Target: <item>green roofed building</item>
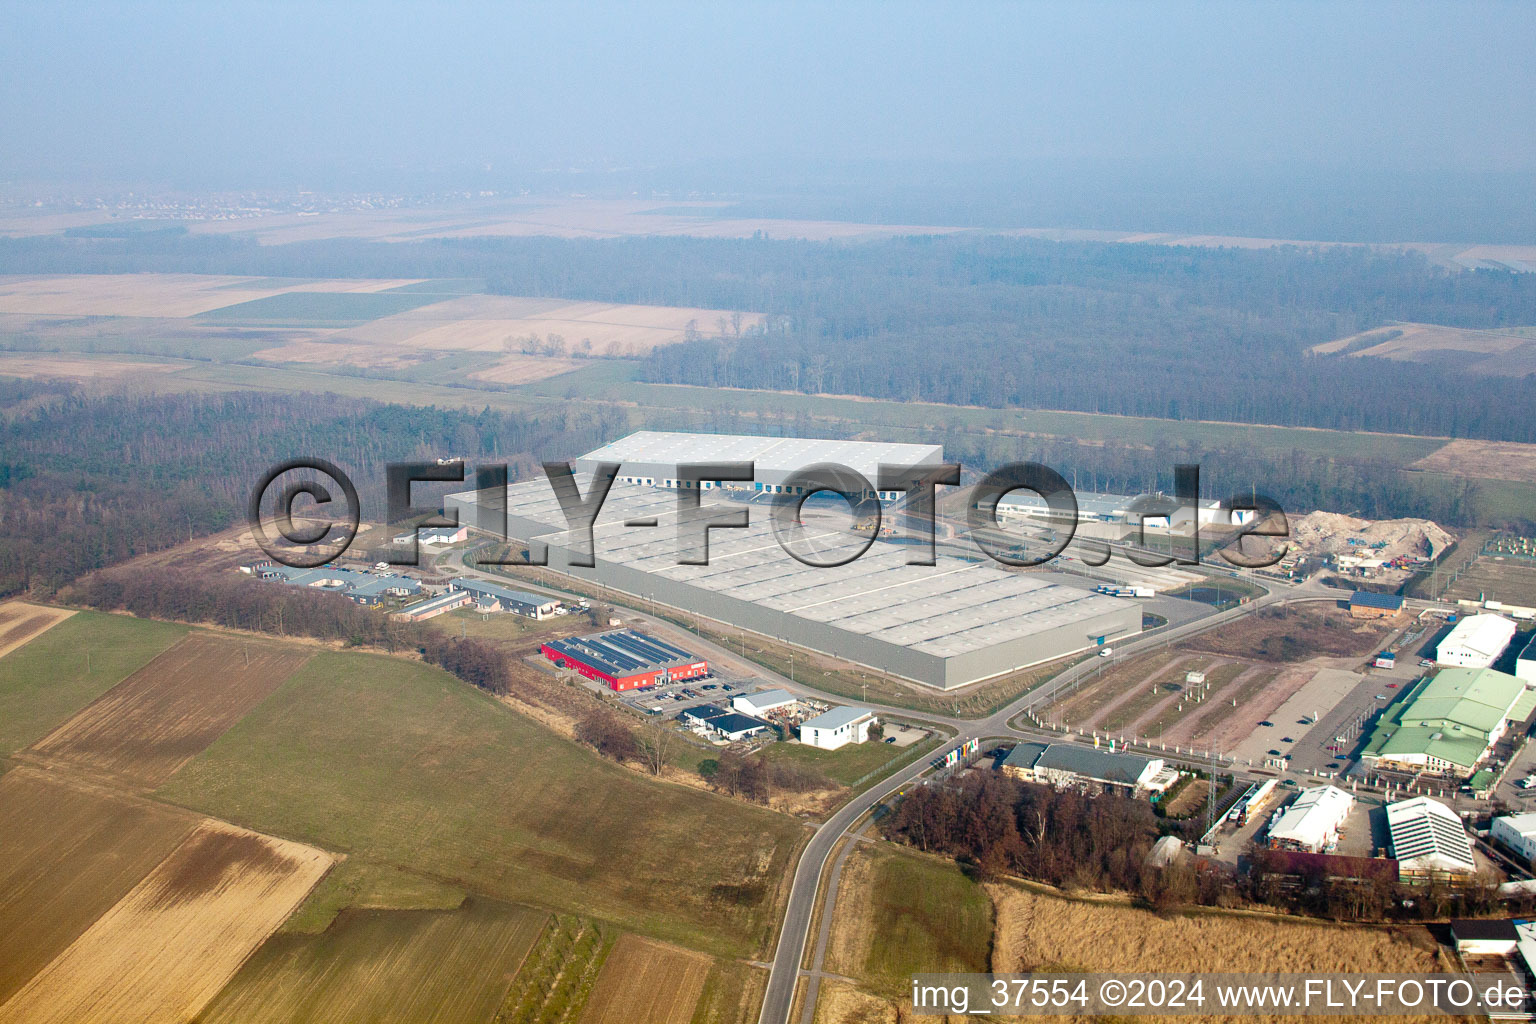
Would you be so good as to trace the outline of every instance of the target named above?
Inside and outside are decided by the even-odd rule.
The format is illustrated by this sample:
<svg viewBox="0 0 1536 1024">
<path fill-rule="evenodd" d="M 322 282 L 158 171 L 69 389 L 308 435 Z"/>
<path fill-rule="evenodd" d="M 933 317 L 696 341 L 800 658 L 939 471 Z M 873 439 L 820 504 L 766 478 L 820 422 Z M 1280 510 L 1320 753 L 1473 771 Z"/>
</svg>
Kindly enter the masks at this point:
<svg viewBox="0 0 1536 1024">
<path fill-rule="evenodd" d="M 1465 777 L 1474 773 L 1512 723 L 1522 723 L 1536 708 L 1536 691 L 1514 676 L 1489 669 L 1446 668 L 1419 682 L 1400 700 L 1387 709 L 1367 743 L 1362 759 L 1385 768 L 1448 773 Z"/>
</svg>

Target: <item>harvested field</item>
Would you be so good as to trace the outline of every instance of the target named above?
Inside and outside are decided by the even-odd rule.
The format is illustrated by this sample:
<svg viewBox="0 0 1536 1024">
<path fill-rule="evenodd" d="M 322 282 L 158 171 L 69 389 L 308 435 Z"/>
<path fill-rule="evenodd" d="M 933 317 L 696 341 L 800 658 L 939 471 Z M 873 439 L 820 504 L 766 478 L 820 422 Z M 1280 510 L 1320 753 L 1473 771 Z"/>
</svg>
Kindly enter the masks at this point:
<svg viewBox="0 0 1536 1024">
<path fill-rule="evenodd" d="M 141 373 L 171 373 L 183 368 L 180 364 L 171 363 L 60 356 L 27 356 L 5 355 L 0 357 L 0 375 L 29 379 L 56 378 L 86 380 L 118 378 Z"/>
<path fill-rule="evenodd" d="M 307 340 L 292 342 L 254 352 L 250 358 L 277 363 L 298 363 L 322 365 L 346 365 L 369 368 L 378 367 L 398 369 L 420 361 L 418 357 L 407 352 L 363 344 Z"/>
<path fill-rule="evenodd" d="M 17 601 L 0 604 L 0 658 L 73 615 L 71 610 L 31 604 Z"/>
<path fill-rule="evenodd" d="M 737 314 L 727 310 L 588 302 L 470 294 L 427 305 L 347 331 L 342 340 L 405 347 L 415 350 L 460 350 L 520 353 L 528 343 L 546 344 L 556 336 L 572 351 L 585 341 L 594 356 L 629 356 L 646 354 L 656 346 L 683 340 L 690 324 L 703 335 L 734 332 L 733 317 L 739 319 L 743 331 L 762 322 L 761 314 Z"/>
<path fill-rule="evenodd" d="M 187 635 L 187 627 L 96 612 L 78 612 L 0 658 L 0 757 L 32 744 L 103 693 Z"/>
<path fill-rule="evenodd" d="M 196 632 L 103 695 L 30 749 L 36 757 L 113 775 L 143 786 L 159 785 L 270 694 L 310 657 L 311 652 L 294 646 Z"/>
<path fill-rule="evenodd" d="M 0 1005 L 128 893 L 190 833 L 198 821 L 196 816 L 143 801 L 116 797 L 58 782 L 22 765 L 0 777 Z"/>
<path fill-rule="evenodd" d="M 0 277 L 0 312 L 72 316 L 185 317 L 236 304 L 290 292 L 374 293 L 414 282 L 407 280 L 355 280 L 313 281 L 187 274 L 148 273 L 144 274 L 21 276 Z"/>
<path fill-rule="evenodd" d="M 321 935 L 274 935 L 252 956 L 200 1017 L 202 1024 L 275 1024 L 302 1021 L 312 1024 L 399 1021 L 415 1024 L 453 1024 L 492 1021 L 512 980 L 544 926 L 547 915 L 531 909 L 482 900 L 471 900 L 463 908 L 449 911 L 350 911 L 344 913 Z"/>
<path fill-rule="evenodd" d="M 1512 332 L 1456 328 L 1432 324 L 1399 322 L 1314 346 L 1311 351 L 1322 354 L 1344 354 L 1356 357 L 1372 357 L 1421 362 L 1443 353 L 1463 353 L 1486 356 L 1503 353 L 1531 344 L 1531 339 Z"/>
<path fill-rule="evenodd" d="M 689 1024 L 711 965 L 710 958 L 704 955 L 639 937 L 626 934 L 617 941 L 606 960 L 580 1020 L 584 1024 Z"/>
<path fill-rule="evenodd" d="M 197 1014 L 219 991 L 251 952 L 288 916 L 331 865 L 331 857 L 319 850 L 259 835 L 222 823 L 205 821 L 154 870 L 0 1008 L 0 1024 L 79 1024 L 86 1021 L 111 1021 L 117 1024 L 186 1020 Z"/>
<path fill-rule="evenodd" d="M 1383 928 L 1339 926 L 1232 913 L 1202 912 L 1167 917 L 1119 903 L 1070 900 L 1014 885 L 998 884 L 986 887 L 997 908 L 991 967 L 994 973 L 1028 973 L 1035 970 L 1123 972 L 1295 972 L 1428 973 L 1452 969 L 1439 956 L 1434 938 L 1422 927 Z M 1290 1018 L 1248 1016 L 1233 1018 L 1181 1016 L 1182 1021 L 1275 1020 Z"/>
<path fill-rule="evenodd" d="M 1536 482 L 1536 445 L 1511 442 L 1472 440 L 1452 440 L 1431 454 L 1410 464 L 1410 468 L 1468 478 L 1500 479 L 1524 482 Z"/>
<path fill-rule="evenodd" d="M 262 288 L 242 290 L 239 286 L 250 278 L 184 274 L 128 274 L 120 275 L 72 275 L 0 278 L 0 312 L 85 316 L 184 317 L 229 304 L 274 293 L 278 289 Z"/>
<path fill-rule="evenodd" d="M 549 378 L 580 368 L 585 364 L 578 360 L 520 355 L 505 357 L 492 367 L 469 374 L 471 378 L 503 384 L 516 385 Z"/>
<path fill-rule="evenodd" d="M 862 991 L 846 982 L 828 978 L 822 981 L 814 1021 L 818 1024 L 900 1024 L 901 1019 L 897 1004 Z"/>
<path fill-rule="evenodd" d="M 1355 620 L 1345 611 L 1331 607 L 1325 610 L 1308 606 L 1289 610 L 1268 609 L 1248 615 L 1234 622 L 1206 632 L 1180 645 L 1182 649 L 1228 657 L 1274 662 L 1298 662 L 1315 656 L 1360 657 L 1373 652 L 1390 630 L 1378 620 Z"/>
</svg>

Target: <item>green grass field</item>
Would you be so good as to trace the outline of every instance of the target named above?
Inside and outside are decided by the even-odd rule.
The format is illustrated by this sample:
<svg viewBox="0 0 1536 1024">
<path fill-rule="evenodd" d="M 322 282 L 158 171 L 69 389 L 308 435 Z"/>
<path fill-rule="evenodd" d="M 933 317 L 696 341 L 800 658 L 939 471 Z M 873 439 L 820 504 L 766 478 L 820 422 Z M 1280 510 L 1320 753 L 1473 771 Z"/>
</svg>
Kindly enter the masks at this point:
<svg viewBox="0 0 1536 1024">
<path fill-rule="evenodd" d="M 222 307 L 199 314 L 198 319 L 215 322 L 252 324 L 262 326 L 316 327 L 337 327 L 358 326 L 376 319 L 405 312 L 440 300 L 440 295 L 395 291 L 379 292 L 289 292 Z"/>
<path fill-rule="evenodd" d="M 79 612 L 0 659 L 0 758 L 28 746 L 186 635 L 188 627 L 95 612 Z"/>
<path fill-rule="evenodd" d="M 861 964 L 828 964 L 828 969 L 856 976 L 873 991 L 896 998 L 910 993 L 911 977 L 918 973 L 981 972 L 988 971 L 993 921 L 992 903 L 984 890 L 951 861 L 914 854 L 887 844 L 877 844 L 856 851 L 851 858 L 867 858 L 869 883 L 856 894 L 850 891 L 839 894 L 839 929 L 851 926 L 866 931 L 868 939 L 855 944 L 865 952 Z M 844 914 L 858 906 L 857 916 Z"/>
<path fill-rule="evenodd" d="M 777 912 L 776 896 L 791 855 L 803 837 L 797 821 L 693 789 L 651 782 L 562 739 L 438 670 L 396 658 L 327 652 L 316 657 L 278 691 L 177 774 L 159 793 L 162 798 L 266 832 L 307 841 L 375 865 L 400 867 L 473 894 L 603 919 L 634 931 L 729 956 L 765 953 Z"/>
</svg>

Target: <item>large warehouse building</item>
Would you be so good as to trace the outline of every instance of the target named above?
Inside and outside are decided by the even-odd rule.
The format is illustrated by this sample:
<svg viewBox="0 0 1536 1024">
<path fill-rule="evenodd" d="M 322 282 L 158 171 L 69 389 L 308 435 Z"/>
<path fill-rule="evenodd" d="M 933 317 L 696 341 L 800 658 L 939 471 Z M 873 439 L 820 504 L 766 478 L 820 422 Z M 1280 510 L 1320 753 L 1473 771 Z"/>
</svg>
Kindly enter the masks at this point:
<svg viewBox="0 0 1536 1024">
<path fill-rule="evenodd" d="M 638 486 L 676 489 L 679 485 L 677 466 L 684 464 L 753 462 L 754 481 L 724 483 L 729 488 L 768 493 L 800 493 L 788 481 L 795 473 L 818 463 L 830 463 L 856 470 L 877 490 L 880 465 L 938 466 L 943 463 L 942 446 L 933 445 L 824 440 L 784 437 L 639 431 L 576 459 L 573 468 L 578 473 L 593 473 L 601 463 L 620 463 L 619 482 Z M 883 501 L 897 501 L 904 495 L 899 491 L 877 492 Z M 713 489 L 718 484 L 705 480 L 700 489 Z"/>
<path fill-rule="evenodd" d="M 604 682 L 611 690 L 619 691 L 697 678 L 708 673 L 708 661 L 651 635 L 632 630 L 618 631 L 566 639 L 551 640 L 541 645 L 541 652 L 558 666 L 573 669 L 583 676 Z"/>
<path fill-rule="evenodd" d="M 565 519 L 548 481 L 541 479 L 509 486 L 505 496 L 467 492 L 448 496 L 447 507 L 475 529 L 495 533 L 505 520 L 509 537 L 547 546 L 548 567 L 634 597 L 712 619 L 934 687 L 955 688 L 1132 636 L 1141 630 L 1141 609 L 1131 601 L 1091 592 L 1063 575 L 1007 572 L 991 561 L 939 555 L 934 566 L 907 565 L 912 548 L 808 521 L 801 527 L 809 545 L 822 552 L 871 545 L 859 558 L 834 568 L 806 565 L 783 551 L 762 506 L 747 506 L 751 523 L 746 529 L 715 529 L 709 535 L 709 565 L 681 565 L 675 528 L 678 496 L 658 489 L 662 484 L 616 482 L 594 526 L 595 567 L 573 566 Z M 903 457 L 884 444 L 862 453 L 853 442 L 826 442 L 825 450 L 801 439 L 794 448 L 797 460 L 865 465 Z M 740 456 L 713 435 L 702 435 L 696 451 L 677 449 L 667 456 L 682 462 Z M 641 481 L 676 480 L 651 464 Z M 724 504 L 719 494 L 700 497 L 710 504 Z M 584 495 L 590 481 L 577 476 Z M 582 461 L 594 462 L 602 449 Z"/>
<path fill-rule="evenodd" d="M 1442 664 L 1467 668 L 1489 668 L 1499 657 L 1516 634 L 1516 626 L 1513 620 L 1494 614 L 1478 614 L 1462 619 L 1437 646 L 1436 661 Z"/>
<path fill-rule="evenodd" d="M 1406 697 L 1386 710 L 1367 743 L 1363 759 L 1387 769 L 1442 772 L 1467 777 L 1479 766 L 1512 723 L 1521 724 L 1536 708 L 1536 690 L 1528 689 L 1518 678 L 1489 669 L 1446 668 L 1418 683 Z"/>
</svg>

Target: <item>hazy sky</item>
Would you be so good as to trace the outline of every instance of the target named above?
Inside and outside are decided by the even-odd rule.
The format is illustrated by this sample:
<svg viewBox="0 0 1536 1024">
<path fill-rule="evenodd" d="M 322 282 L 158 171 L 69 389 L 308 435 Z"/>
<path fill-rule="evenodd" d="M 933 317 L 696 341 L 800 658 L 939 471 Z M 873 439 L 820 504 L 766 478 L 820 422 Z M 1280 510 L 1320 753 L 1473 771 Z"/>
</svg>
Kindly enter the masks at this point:
<svg viewBox="0 0 1536 1024">
<path fill-rule="evenodd" d="M 220 4 L 8 4 L 0 37 L 0 176 L 251 183 L 301 176 L 604 164 L 655 166 L 744 158 L 817 165 L 846 159 L 946 161 L 1069 159 L 1313 165 L 1373 171 L 1399 164 L 1448 170 L 1532 170 L 1536 157 L 1536 4 L 944 4 L 467 5 Z"/>
</svg>

